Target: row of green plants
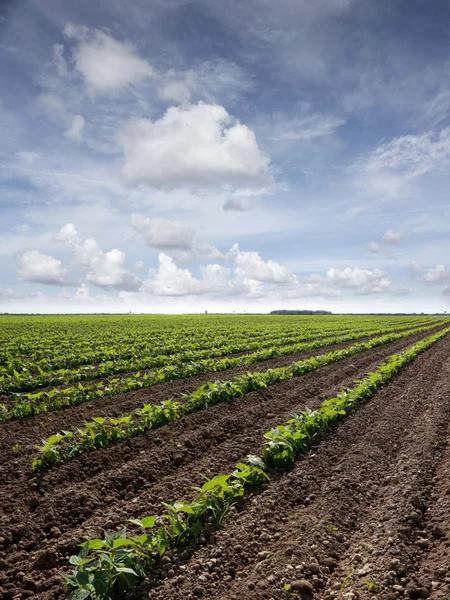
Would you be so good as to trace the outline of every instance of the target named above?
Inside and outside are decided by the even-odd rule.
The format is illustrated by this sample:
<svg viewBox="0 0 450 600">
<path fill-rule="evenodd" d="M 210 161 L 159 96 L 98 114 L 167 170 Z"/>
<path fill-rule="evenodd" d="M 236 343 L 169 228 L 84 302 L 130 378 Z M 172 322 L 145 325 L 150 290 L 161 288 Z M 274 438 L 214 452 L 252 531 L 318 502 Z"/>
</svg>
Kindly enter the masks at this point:
<svg viewBox="0 0 450 600">
<path fill-rule="evenodd" d="M 344 326 L 319 326 L 300 327 L 290 326 L 272 329 L 257 329 L 253 331 L 237 331 L 233 328 L 213 332 L 202 329 L 187 329 L 166 331 L 144 335 L 139 338 L 132 336 L 122 338 L 99 335 L 94 346 L 94 339 L 84 340 L 74 343 L 70 338 L 58 343 L 52 340 L 42 340 L 43 347 L 40 352 L 23 358 L 18 350 L 10 356 L 9 361 L 0 366 L 0 374 L 13 375 L 15 371 L 32 373 L 84 366 L 91 366 L 105 361 L 136 360 L 142 355 L 147 356 L 177 353 L 184 350 L 207 349 L 213 344 L 215 348 L 233 345 L 239 350 L 240 346 L 250 341 L 264 341 L 271 338 L 279 338 L 318 333 L 327 330 L 331 332 L 351 329 L 355 324 L 348 324 Z"/>
<path fill-rule="evenodd" d="M 198 537 L 204 530 L 219 528 L 225 516 L 233 505 L 242 500 L 247 489 L 261 486 L 280 470 L 291 469 L 297 456 L 307 451 L 318 437 L 355 408 L 357 404 L 372 397 L 377 390 L 414 359 L 450 332 L 448 328 L 415 344 L 403 352 L 387 359 L 373 372 L 369 373 L 352 388 L 343 390 L 335 397 L 325 401 L 317 411 L 306 410 L 294 415 L 287 423 L 274 428 L 265 434 L 261 457 L 249 456 L 246 462 L 239 462 L 231 475 L 220 475 L 206 481 L 202 488 L 193 488 L 198 494 L 191 503 L 179 502 L 164 505 L 166 512 L 161 515 L 154 515 L 128 521 L 132 526 L 140 529 L 137 535 L 129 535 L 126 528 L 111 535 L 105 534 L 104 539 L 88 539 L 82 543 L 80 553 L 71 557 L 70 562 L 74 567 L 72 573 L 63 575 L 70 593 L 69 600 L 109 600 L 122 597 L 131 590 L 155 568 L 162 556 L 169 550 L 186 544 Z"/>
<path fill-rule="evenodd" d="M 130 358 L 87 365 L 77 368 L 54 369 L 54 364 L 50 365 L 47 371 L 38 364 L 34 365 L 33 370 L 24 367 L 19 370 L 5 371 L 0 375 L 1 391 L 5 393 L 55 385 L 62 385 L 89 379 L 100 378 L 123 372 L 129 372 L 159 367 L 178 362 L 184 362 L 206 358 L 210 358 L 278 345 L 282 345 L 324 337 L 331 334 L 343 334 L 352 331 L 364 331 L 364 329 L 355 329 L 351 328 L 342 331 L 309 329 L 281 335 L 277 333 L 256 338 L 252 337 L 245 340 L 228 339 L 219 341 L 211 348 L 211 341 L 209 337 L 209 346 L 203 348 L 204 344 L 199 344 L 192 341 L 183 345 L 178 344 L 175 348 L 170 347 L 175 353 L 167 354 L 167 347 L 156 346 L 147 352 L 140 351 L 138 355 Z M 33 374 L 34 367 L 37 367 L 37 376 Z M 386 328 L 387 332 L 394 328 Z"/>
<path fill-rule="evenodd" d="M 39 453 L 34 459 L 32 465 L 34 470 L 39 472 L 59 463 L 66 462 L 87 452 L 102 448 L 121 439 L 133 437 L 179 419 L 186 414 L 200 411 L 216 404 L 231 401 L 252 391 L 258 390 L 294 377 L 298 377 L 348 357 L 420 332 L 422 327 L 415 330 L 376 337 L 364 343 L 358 343 L 347 348 L 295 362 L 285 367 L 276 368 L 265 371 L 248 373 L 226 381 L 209 382 L 190 393 L 182 395 L 182 402 L 166 400 L 160 404 L 146 404 L 129 415 L 125 415 L 119 418 L 103 417 L 95 417 L 74 431 L 63 431 L 51 436 L 38 447 Z"/>
<path fill-rule="evenodd" d="M 68 341 L 63 347 L 51 342 L 45 344 L 44 352 L 45 356 L 39 358 L 31 357 L 24 359 L 16 353 L 0 369 L 0 374 L 14 378 L 25 378 L 29 375 L 46 373 L 63 369 L 73 369 L 77 368 L 91 370 L 101 363 L 133 362 L 145 357 L 156 357 L 160 355 L 169 355 L 198 350 L 219 349 L 223 347 L 230 348 L 228 353 L 243 352 L 247 344 L 268 342 L 272 339 L 285 343 L 292 339 L 310 335 L 335 335 L 358 329 L 385 329 L 389 330 L 437 323 L 436 319 L 419 321 L 415 318 L 401 321 L 377 322 L 358 321 L 317 325 L 313 323 L 301 326 L 286 326 L 282 328 L 257 329 L 256 331 L 238 331 L 234 328 L 211 332 L 202 328 L 194 330 L 184 328 L 180 331 L 165 332 L 142 337 L 138 339 L 118 338 L 109 339 L 99 335 L 94 346 L 90 348 L 84 348 L 79 344 L 73 344 Z M 92 345 L 94 340 L 90 339 L 87 344 Z"/>
<path fill-rule="evenodd" d="M 44 370 L 73 367 L 107 361 L 138 358 L 140 354 L 158 353 L 169 354 L 177 352 L 185 347 L 198 349 L 210 347 L 212 339 L 215 346 L 267 338 L 275 334 L 284 335 L 297 334 L 303 331 L 329 329 L 338 332 L 342 329 L 365 326 L 388 326 L 396 322 L 399 326 L 430 323 L 430 317 L 395 318 L 389 317 L 307 317 L 291 317 L 287 319 L 273 316 L 210 316 L 206 318 L 200 315 L 180 318 L 173 316 L 164 318 L 151 316 L 136 317 L 132 320 L 122 319 L 115 321 L 115 317 L 111 316 L 105 318 L 95 317 L 90 320 L 67 318 L 53 324 L 55 319 L 48 317 L 45 322 L 46 328 L 40 327 L 36 319 L 25 318 L 21 328 L 11 316 L 6 321 L 0 315 L 0 322 L 6 335 L 0 347 L 0 373 L 26 370 L 38 373 L 38 366 Z"/>
<path fill-rule="evenodd" d="M 171 365 L 179 366 L 183 363 L 205 360 L 211 365 L 211 359 L 229 355 L 238 352 L 247 352 L 259 348 L 259 351 L 248 355 L 248 363 L 243 363 L 240 357 L 231 357 L 221 361 L 217 368 L 213 367 L 212 371 L 219 371 L 234 367 L 270 359 L 286 355 L 291 347 L 291 353 L 307 350 L 388 332 L 399 330 L 397 325 L 390 328 L 352 329 L 327 338 L 329 331 L 296 334 L 291 337 L 275 338 L 248 342 L 239 346 L 234 343 L 225 345 L 220 348 L 209 348 L 202 350 L 194 350 L 180 351 L 176 354 L 169 355 L 159 354 L 139 357 L 135 359 L 116 362 L 111 361 L 97 365 L 76 370 L 65 369 L 47 372 L 38 367 L 39 375 L 31 375 L 27 370 L 18 372 L 14 370 L 12 375 L 5 374 L 0 376 L 0 393 L 21 392 L 55 386 L 63 386 L 82 381 L 106 378 L 117 374 L 165 367 Z M 305 343 L 313 339 L 313 343 Z M 267 348 L 265 352 L 260 351 Z"/>
<path fill-rule="evenodd" d="M 31 356 L 48 351 L 50 345 L 63 348 L 71 345 L 81 351 L 95 348 L 95 341 L 100 339 L 110 344 L 119 343 L 123 345 L 138 343 L 144 343 L 166 337 L 181 340 L 191 334 L 200 336 L 206 333 L 213 333 L 220 337 L 231 332 L 236 336 L 258 336 L 275 329 L 279 330 L 298 329 L 306 327 L 335 326 L 356 321 L 374 322 L 376 318 L 359 317 L 349 318 L 335 317 L 326 321 L 315 317 L 299 320 L 277 320 L 267 316 L 246 316 L 242 317 L 226 315 L 205 318 L 201 315 L 177 317 L 173 315 L 164 317 L 150 316 L 135 317 L 131 320 L 112 316 L 104 318 L 97 317 L 90 320 L 67 318 L 56 324 L 53 319 L 46 319 L 46 327 L 39 326 L 37 319 L 26 319 L 21 325 L 14 319 L 5 319 L 0 316 L 3 337 L 0 341 L 0 357 L 7 352 L 16 355 Z M 392 322 L 395 318 L 389 317 L 384 321 Z M 407 320 L 414 320 L 421 317 L 412 317 Z"/>
</svg>

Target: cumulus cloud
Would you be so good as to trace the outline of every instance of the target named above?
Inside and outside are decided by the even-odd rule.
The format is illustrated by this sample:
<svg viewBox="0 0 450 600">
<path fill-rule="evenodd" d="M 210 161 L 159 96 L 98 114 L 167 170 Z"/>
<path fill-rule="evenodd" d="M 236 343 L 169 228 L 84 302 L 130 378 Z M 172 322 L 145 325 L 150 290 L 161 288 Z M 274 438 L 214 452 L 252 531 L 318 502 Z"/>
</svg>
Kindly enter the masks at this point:
<svg viewBox="0 0 450 600">
<path fill-rule="evenodd" d="M 19 264 L 17 272 L 17 278 L 21 281 L 26 281 L 40 283 L 48 285 L 68 285 L 68 271 L 64 267 L 60 261 L 49 255 L 43 254 L 36 250 L 24 252 L 19 259 Z"/>
<path fill-rule="evenodd" d="M 377 268 L 373 270 L 348 267 L 344 269 L 329 268 L 327 272 L 327 280 L 338 288 L 345 288 L 354 290 L 359 294 L 369 294 L 382 293 L 390 291 L 391 281 L 385 272 Z"/>
<path fill-rule="evenodd" d="M 397 232 L 392 229 L 388 229 L 384 235 L 383 234 L 382 241 L 386 244 L 397 244 L 401 242 L 402 240 L 402 234 L 399 232 Z"/>
<path fill-rule="evenodd" d="M 447 296 L 450 292 L 450 267 L 441 264 L 433 267 L 425 268 L 421 267 L 417 262 L 413 261 L 410 265 L 410 277 L 413 279 L 431 286 L 434 285 L 444 285 L 442 293 Z"/>
<path fill-rule="evenodd" d="M 172 221 L 160 218 L 155 218 L 145 217 L 136 213 L 131 216 L 130 223 L 135 233 L 141 236 L 146 242 L 148 246 L 163 249 L 173 249 L 192 250 L 193 241 L 196 230 L 177 221 Z"/>
<path fill-rule="evenodd" d="M 227 256 L 219 250 L 214 246 L 208 243 L 204 243 L 196 246 L 196 253 L 200 256 L 209 260 L 218 261 L 223 261 L 227 262 L 228 260 Z"/>
<path fill-rule="evenodd" d="M 237 243 L 227 252 L 227 259 L 235 264 L 238 275 L 242 274 L 249 278 L 257 281 L 273 283 L 289 283 L 294 281 L 294 275 L 290 272 L 288 268 L 274 261 L 270 260 L 266 262 L 262 259 L 258 252 L 251 251 L 249 252 L 241 251 Z"/>
<path fill-rule="evenodd" d="M 450 267 L 441 264 L 434 267 L 424 268 L 420 266 L 417 262 L 413 261 L 410 265 L 410 276 L 414 279 L 432 285 L 450 283 Z"/>
<path fill-rule="evenodd" d="M 86 280 L 90 283 L 106 288 L 114 288 L 129 291 L 136 291 L 141 287 L 142 281 L 137 277 L 125 269 L 126 254 L 118 249 L 113 249 L 105 253 L 98 245 L 93 237 L 84 241 L 77 250 L 76 255 L 80 263 L 87 268 Z"/>
<path fill-rule="evenodd" d="M 78 144 L 82 142 L 85 123 L 84 118 L 80 115 L 73 115 L 70 127 L 64 132 L 64 136 L 71 141 Z"/>
<path fill-rule="evenodd" d="M 154 71 L 147 61 L 139 57 L 134 46 L 127 42 L 120 42 L 99 29 L 91 30 L 86 27 L 80 27 L 69 24 L 63 29 L 66 36 L 75 40 L 76 45 L 73 51 L 73 58 L 75 67 L 82 75 L 89 92 L 93 95 L 115 92 L 144 79 L 154 76 Z"/>
<path fill-rule="evenodd" d="M 200 281 L 193 276 L 191 272 L 187 269 L 177 267 L 173 259 L 164 253 L 160 253 L 158 257 L 159 265 L 159 269 L 151 271 L 152 277 L 145 283 L 144 287 L 145 291 L 157 296 L 174 296 L 195 295 L 204 293 L 205 288 Z"/>
<path fill-rule="evenodd" d="M 443 265 L 438 265 L 428 269 L 422 274 L 422 280 L 427 283 L 434 284 L 444 283 L 450 281 L 450 268 Z"/>
<path fill-rule="evenodd" d="M 189 269 L 178 267 L 172 257 L 162 252 L 158 258 L 159 264 L 158 269 L 150 271 L 150 277 L 145 283 L 143 289 L 148 293 L 160 296 L 185 296 L 189 295 L 232 296 L 239 296 L 251 298 L 257 298 L 276 293 L 282 288 L 282 293 L 288 295 L 292 292 L 298 291 L 298 295 L 312 295 L 312 288 L 300 290 L 297 279 L 287 268 L 273 261 L 264 262 L 257 252 L 241 252 L 236 244 L 225 254 L 220 254 L 222 259 L 230 263 L 230 268 L 216 264 L 208 264 L 200 267 L 201 277 L 197 279 Z"/>
<path fill-rule="evenodd" d="M 74 250 L 77 261 L 86 271 L 86 280 L 91 283 L 103 288 L 116 289 L 128 291 L 136 291 L 142 286 L 142 280 L 125 268 L 126 254 L 118 249 L 113 249 L 107 252 L 102 250 L 94 238 L 90 238 L 83 240 L 79 237 L 77 230 L 74 224 L 70 223 L 63 226 L 56 235 L 56 240 L 66 243 Z"/>
<path fill-rule="evenodd" d="M 233 119 L 222 106 L 200 103 L 184 108 L 171 106 L 159 120 L 132 118 L 119 136 L 124 154 L 123 174 L 128 181 L 175 188 L 190 185 L 204 186 L 229 184 L 237 186 L 262 187 L 272 185 L 272 179 L 269 168 L 270 159 L 258 146 L 254 132 L 248 127 Z"/>
<path fill-rule="evenodd" d="M 73 223 L 68 223 L 61 228 L 55 236 L 55 239 L 58 241 L 71 244 L 77 244 L 80 240 L 76 227 Z"/>
</svg>

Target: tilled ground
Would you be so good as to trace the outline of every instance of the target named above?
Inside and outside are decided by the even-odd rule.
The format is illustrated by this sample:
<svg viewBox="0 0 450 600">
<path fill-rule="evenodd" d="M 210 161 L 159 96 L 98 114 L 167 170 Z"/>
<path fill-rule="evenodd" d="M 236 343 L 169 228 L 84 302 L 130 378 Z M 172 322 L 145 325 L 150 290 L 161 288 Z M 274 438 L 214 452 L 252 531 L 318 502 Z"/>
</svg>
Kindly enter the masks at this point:
<svg viewBox="0 0 450 600">
<path fill-rule="evenodd" d="M 214 542 L 199 549 L 186 564 L 170 566 L 174 576 L 166 578 L 159 587 L 142 593 L 159 600 L 194 598 L 251 600 L 295 598 L 345 599 L 450 598 L 450 440 L 450 339 L 446 338 L 420 357 L 392 382 L 343 422 L 288 474 L 272 480 L 261 493 L 255 494 L 227 520 L 225 528 L 216 534 Z"/>
<path fill-rule="evenodd" d="M 412 583 L 409 561 L 416 564 L 426 550 L 411 542 L 411 557 L 406 560 L 399 531 L 409 527 L 393 527 L 403 497 L 408 514 L 422 515 L 421 528 L 428 513 L 421 510 L 430 499 L 437 467 L 443 465 L 442 486 L 446 486 L 443 450 L 449 413 L 449 338 L 431 348 L 389 386 L 344 423 L 289 474 L 272 481 L 265 490 L 244 503 L 227 522 L 224 530 L 217 533 L 215 543 L 200 548 L 186 564 L 170 564 L 163 570 L 167 577 L 156 590 L 142 589 L 139 594 L 157 598 L 187 598 L 202 595 L 206 598 L 288 598 L 310 589 L 318 597 L 339 596 L 341 590 L 385 598 L 361 580 L 372 576 L 382 592 L 400 594 L 384 586 L 384 574 L 380 577 L 383 528 L 373 527 L 382 509 L 395 511 L 389 543 L 407 563 L 404 577 L 390 574 L 402 588 Z M 104 528 L 119 528 L 127 518 L 160 512 L 160 502 L 191 497 L 190 486 L 200 484 L 204 476 L 230 471 L 237 460 L 260 449 L 264 431 L 288 418 L 290 413 L 307 405 L 312 408 L 376 366 L 387 357 L 426 335 L 411 337 L 354 357 L 241 399 L 188 417 L 154 432 L 82 457 L 36 478 L 30 470 L 30 452 L 18 452 L 11 469 L 5 470 L 1 495 L 2 518 L 0 593 L 6 598 L 64 598 L 60 576 L 56 575 L 83 536 L 99 536 Z M 95 402 L 95 411 L 86 405 L 53 414 L 53 422 L 46 416 L 2 426 L 3 450 L 11 455 L 11 445 L 17 441 L 26 449 L 47 435 L 63 427 L 69 428 L 88 416 L 98 413 L 100 402 L 120 413 L 128 403 L 154 402 L 198 386 L 200 377 L 140 392 Z M 406 484 L 418 487 L 416 509 L 411 503 Z M 444 592 L 446 571 L 430 590 Z M 443 528 L 439 543 L 448 549 L 448 532 Z M 445 500 L 431 522 L 431 532 L 445 507 Z M 400 534 L 412 541 L 417 529 L 413 520 L 410 533 Z M 432 581 L 414 582 L 421 593 Z M 282 592 L 283 585 L 291 585 L 291 592 Z M 430 532 L 429 549 L 434 548 L 434 543 Z M 361 570 L 368 571 L 363 577 L 355 574 Z M 423 561 L 423 571 L 430 567 Z"/>
</svg>

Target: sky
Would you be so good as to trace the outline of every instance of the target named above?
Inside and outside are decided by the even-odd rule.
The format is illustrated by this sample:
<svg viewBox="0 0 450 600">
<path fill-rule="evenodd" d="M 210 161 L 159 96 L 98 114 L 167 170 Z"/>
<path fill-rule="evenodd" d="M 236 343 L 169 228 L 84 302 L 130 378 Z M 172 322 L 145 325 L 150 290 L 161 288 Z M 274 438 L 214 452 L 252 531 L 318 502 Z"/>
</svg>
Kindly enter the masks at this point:
<svg viewBox="0 0 450 600">
<path fill-rule="evenodd" d="M 450 100 L 449 8 L 447 0 L 204 0 L 86 0 L 3 0 L 0 6 L 0 312 L 65 313 L 106 312 L 266 312 L 277 309 L 325 309 L 334 312 L 443 312 L 450 309 Z"/>
</svg>

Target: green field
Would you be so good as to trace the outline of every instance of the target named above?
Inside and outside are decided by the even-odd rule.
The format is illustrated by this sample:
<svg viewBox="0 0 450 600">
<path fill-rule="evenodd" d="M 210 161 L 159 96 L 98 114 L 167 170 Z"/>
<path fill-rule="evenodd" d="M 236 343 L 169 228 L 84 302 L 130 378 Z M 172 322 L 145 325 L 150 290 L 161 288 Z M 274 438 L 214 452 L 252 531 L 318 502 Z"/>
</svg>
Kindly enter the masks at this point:
<svg viewBox="0 0 450 600">
<path fill-rule="evenodd" d="M 157 582 L 164 555 L 178 561 L 178 552 L 189 547 L 193 553 L 200 536 L 222 527 L 229 511 L 236 505 L 244 507 L 248 494 L 276 482 L 328 429 L 373 396 L 412 361 L 445 338 L 449 331 L 449 318 L 430 316 L 309 316 L 237 315 L 127 316 L 0 316 L 0 440 L 6 467 L 1 489 L 7 504 L 17 500 L 11 525 L 5 520 L 5 540 L 15 541 L 14 519 L 32 523 L 33 535 L 26 547 L 39 552 L 42 544 L 52 552 L 55 597 L 110 599 L 133 593 L 153 573 Z M 185 479 L 179 478 L 177 469 L 183 457 L 179 448 L 195 448 L 195 433 L 205 419 L 212 419 L 201 435 L 217 446 L 228 439 L 222 455 L 208 455 L 207 445 L 197 455 L 209 467 L 188 501 L 174 501 L 172 490 L 186 491 Z M 159 477 L 150 481 L 141 476 L 162 442 L 161 435 L 176 453 L 157 459 L 162 474 L 169 463 L 174 473 L 159 491 L 157 513 L 148 513 L 154 487 L 159 485 Z M 107 495 L 110 512 L 123 499 L 138 503 L 121 509 L 125 518 L 103 516 L 103 495 Z M 261 449 L 245 446 L 249 431 L 239 434 L 239 416 L 253 427 Z M 21 569 L 40 581 L 42 569 L 21 553 Z M 300 385 L 302 379 L 324 372 L 324 384 L 313 391 Z M 251 398 L 254 408 L 269 402 L 254 425 L 247 404 Z M 233 443 L 235 434 L 245 452 L 236 464 Z M 68 561 L 67 548 L 75 549 L 88 537 L 79 554 Z M 336 395 L 332 395 L 334 376 L 346 386 Z M 304 393 L 311 394 L 312 410 L 304 405 Z M 11 563 L 5 582 L 18 571 Z M 187 441 L 179 444 L 178 437 L 186 429 Z M 229 470 L 224 474 L 215 471 L 215 463 Z M 74 508 L 73 499 L 80 495 L 80 507 Z M 63 535 L 66 542 L 58 546 L 58 536 Z M 217 430 L 222 413 L 228 415 Z M 17 465 L 19 483 L 14 482 Z M 59 573 L 66 575 L 65 587 Z"/>
</svg>

